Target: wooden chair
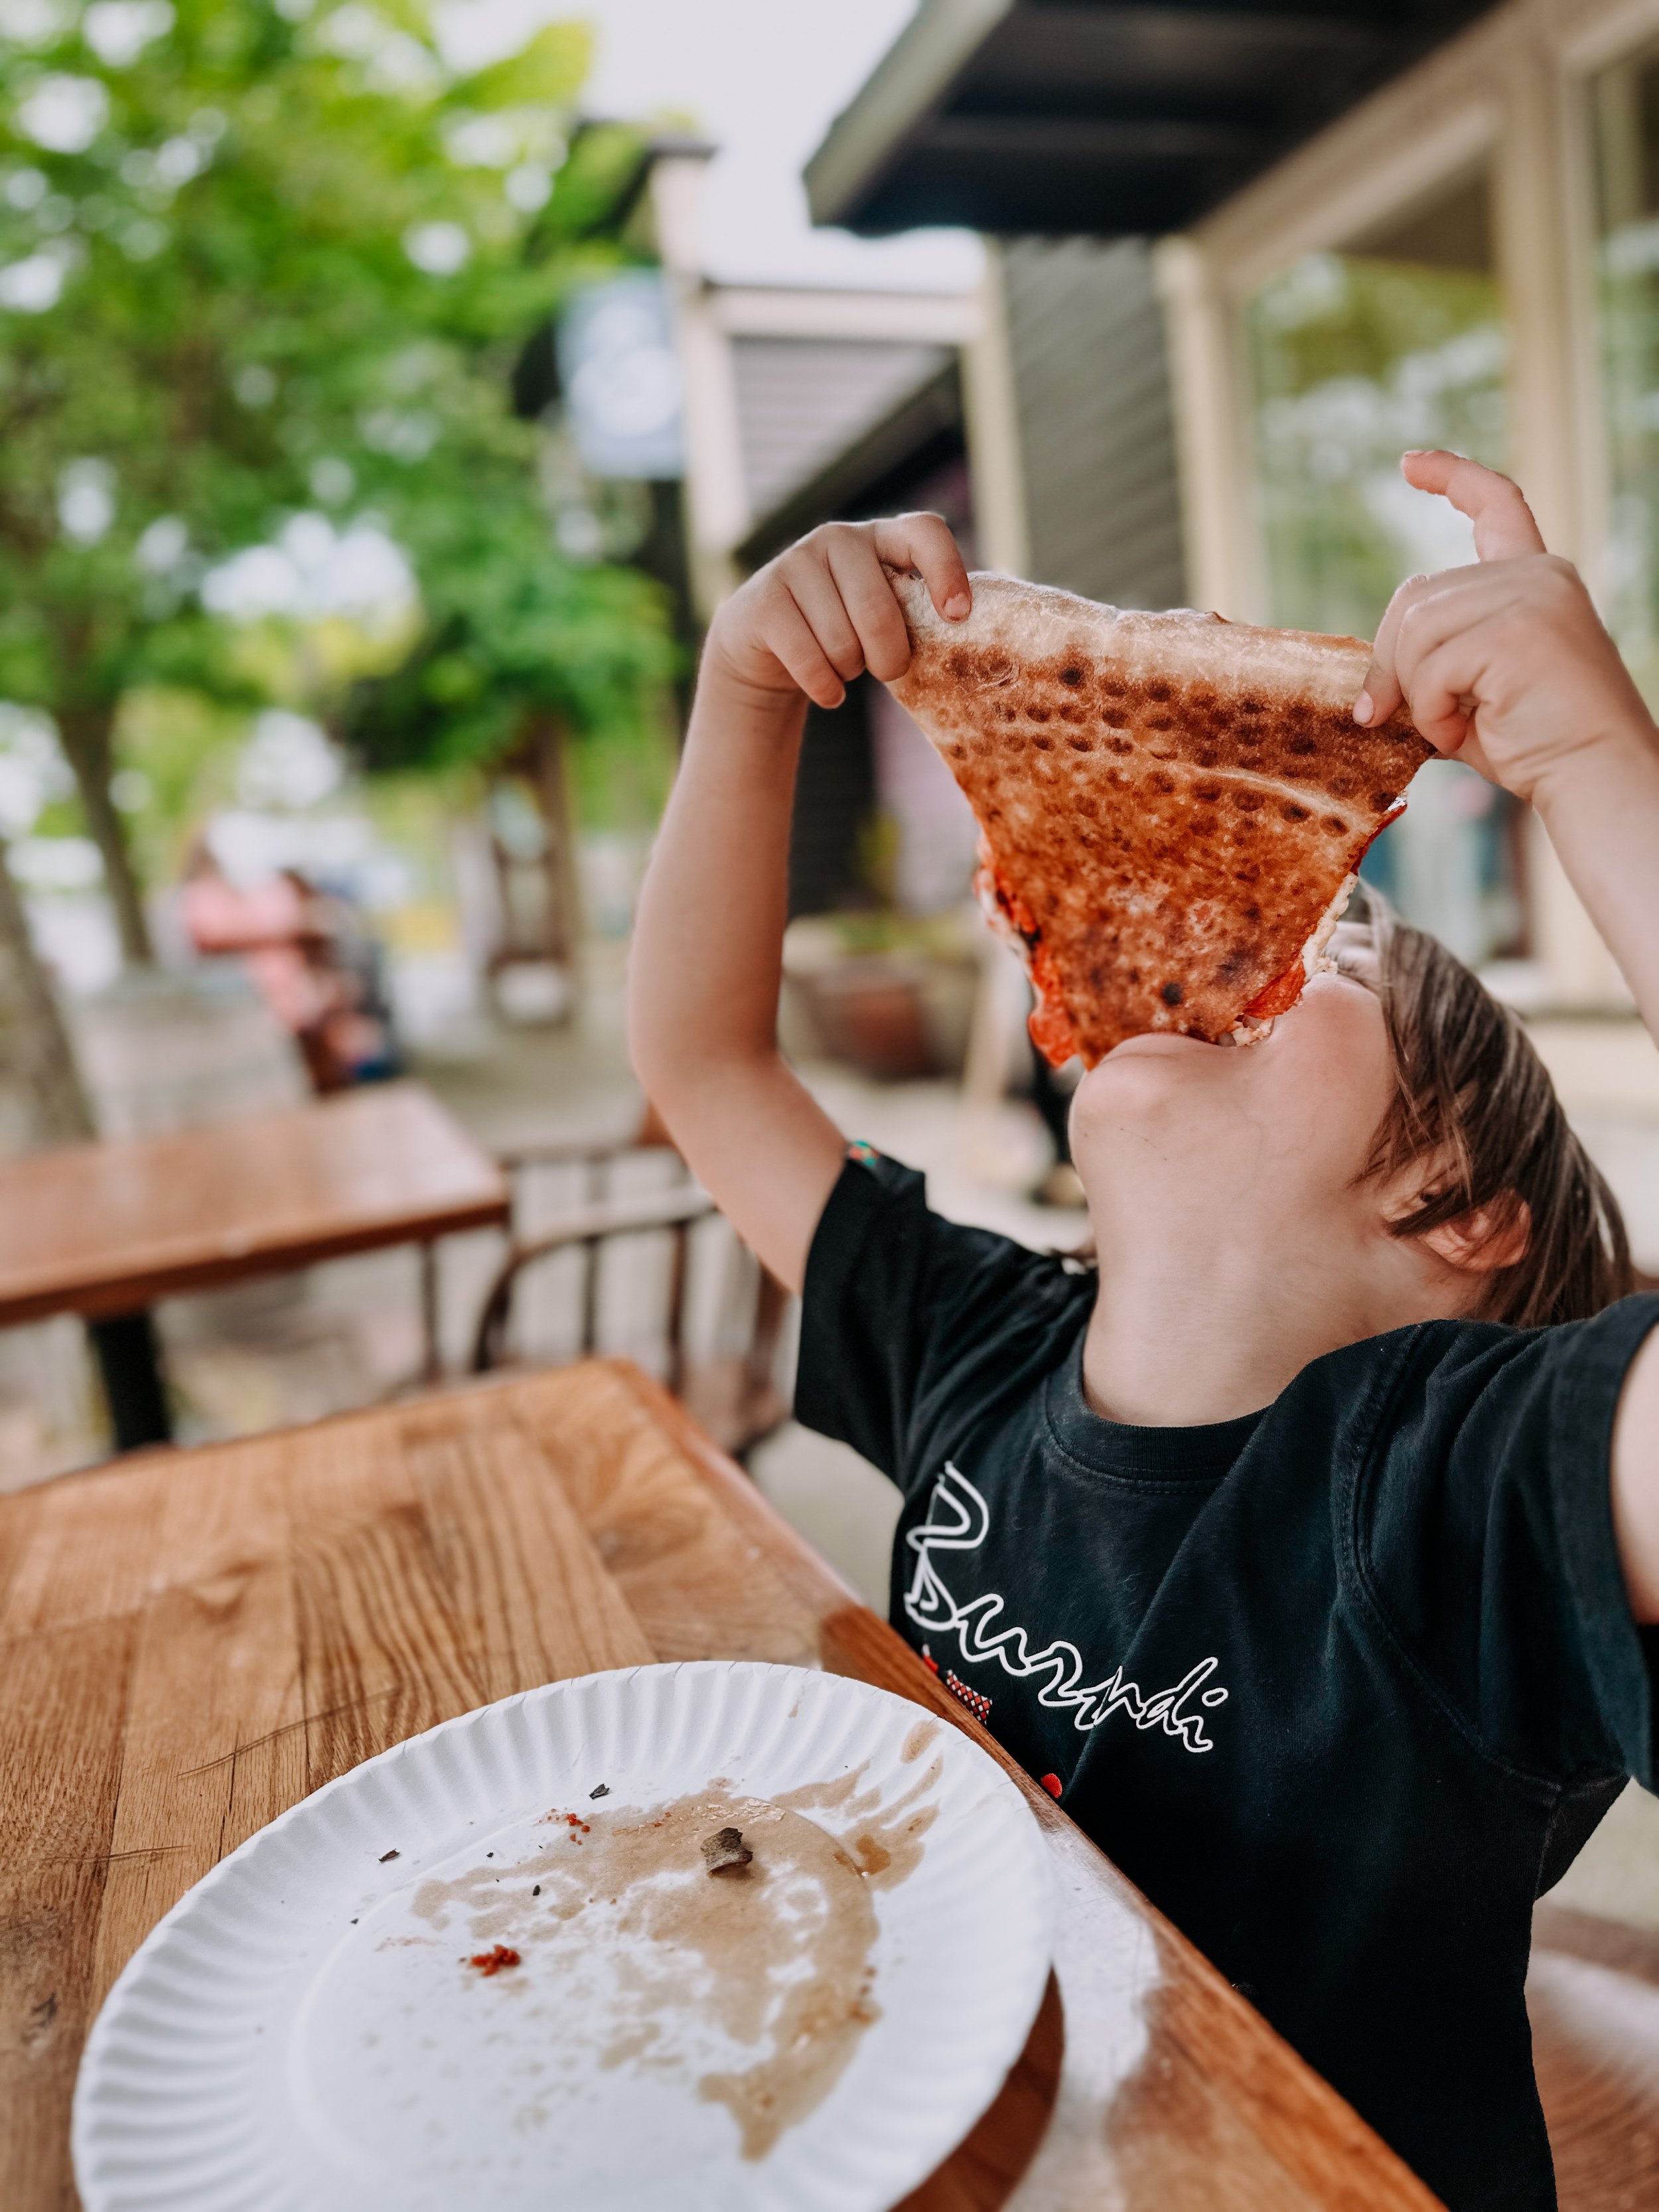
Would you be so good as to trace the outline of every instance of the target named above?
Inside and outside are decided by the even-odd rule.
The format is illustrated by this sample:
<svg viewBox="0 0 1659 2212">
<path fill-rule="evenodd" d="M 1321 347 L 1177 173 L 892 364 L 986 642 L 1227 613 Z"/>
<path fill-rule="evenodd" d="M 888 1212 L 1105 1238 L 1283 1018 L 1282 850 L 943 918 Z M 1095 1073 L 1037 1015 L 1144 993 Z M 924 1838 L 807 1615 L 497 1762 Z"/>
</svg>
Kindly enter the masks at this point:
<svg viewBox="0 0 1659 2212">
<path fill-rule="evenodd" d="M 577 1171 L 580 1201 L 531 1235 L 516 1229 L 481 1308 L 470 1364 L 474 1373 L 489 1372 L 507 1361 L 514 1296 L 526 1270 L 559 1253 L 580 1254 L 579 1338 L 569 1356 L 579 1358 L 599 1349 L 600 1289 L 604 1254 L 618 1241 L 664 1231 L 668 1238 L 665 1312 L 660 1350 L 666 1385 L 721 1447 L 735 1455 L 758 1442 L 787 1418 L 788 1406 L 772 1379 L 788 1293 L 757 1261 L 752 1310 L 744 1316 L 738 1349 L 709 1357 L 696 1355 L 688 1332 L 691 1232 L 696 1224 L 718 1215 L 714 1202 L 690 1176 L 677 1153 L 647 1125 L 639 1139 L 624 1144 L 580 1142 L 526 1146 L 497 1155 L 514 1189 L 516 1218 L 523 1180 L 535 1168 L 555 1167 Z M 653 1153 L 674 1164 L 674 1179 L 661 1188 L 618 1194 L 611 1188 L 617 1162 Z"/>
<path fill-rule="evenodd" d="M 1555 2162 L 1560 2212 L 1645 2212 L 1659 2202 L 1659 1936 L 1589 1913 L 1546 1903 L 1536 1909 L 1528 1990 L 1535 2069 Z"/>
</svg>

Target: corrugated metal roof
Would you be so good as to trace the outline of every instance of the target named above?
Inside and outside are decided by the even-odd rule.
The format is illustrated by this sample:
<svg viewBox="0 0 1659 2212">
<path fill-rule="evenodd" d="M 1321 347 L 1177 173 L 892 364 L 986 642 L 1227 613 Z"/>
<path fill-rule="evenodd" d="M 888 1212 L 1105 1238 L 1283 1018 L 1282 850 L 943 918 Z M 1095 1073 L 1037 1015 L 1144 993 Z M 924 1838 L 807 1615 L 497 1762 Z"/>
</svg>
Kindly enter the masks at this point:
<svg viewBox="0 0 1659 2212">
<path fill-rule="evenodd" d="M 741 455 L 750 514 L 758 520 L 770 514 L 951 365 L 953 348 L 918 343 L 738 337 L 732 346 Z"/>
</svg>

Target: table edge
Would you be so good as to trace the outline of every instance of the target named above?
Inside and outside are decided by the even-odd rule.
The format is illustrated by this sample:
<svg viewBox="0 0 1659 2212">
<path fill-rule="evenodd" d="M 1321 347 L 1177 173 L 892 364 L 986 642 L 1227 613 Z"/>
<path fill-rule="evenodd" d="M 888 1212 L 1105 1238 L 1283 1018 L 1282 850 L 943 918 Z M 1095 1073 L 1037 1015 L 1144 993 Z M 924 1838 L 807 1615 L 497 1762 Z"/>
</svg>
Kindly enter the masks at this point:
<svg viewBox="0 0 1659 2212">
<path fill-rule="evenodd" d="M 410 1214 L 364 1218 L 349 1229 L 299 1238 L 257 1241 L 236 1254 L 216 1254 L 93 1280 L 81 1278 L 75 1287 L 44 1288 L 14 1297 L 0 1295 L 0 1328 L 9 1328 L 65 1313 L 92 1320 L 137 1310 L 167 1297 L 288 1272 L 359 1253 L 422 1243 L 483 1229 L 507 1228 L 511 1219 L 511 1197 L 505 1193 L 498 1197 Z"/>
</svg>

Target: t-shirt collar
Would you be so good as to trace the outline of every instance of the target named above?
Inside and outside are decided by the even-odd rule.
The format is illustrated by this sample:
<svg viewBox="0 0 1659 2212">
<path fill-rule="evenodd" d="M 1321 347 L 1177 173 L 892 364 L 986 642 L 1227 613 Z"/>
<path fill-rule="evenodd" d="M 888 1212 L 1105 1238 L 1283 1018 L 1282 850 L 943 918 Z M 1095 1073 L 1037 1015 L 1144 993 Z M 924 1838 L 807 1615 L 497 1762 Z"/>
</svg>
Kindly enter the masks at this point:
<svg viewBox="0 0 1659 2212">
<path fill-rule="evenodd" d="M 1058 1442 L 1070 1457 L 1103 1474 L 1176 1482 L 1219 1482 L 1231 1470 L 1265 1416 L 1266 1408 L 1224 1422 L 1191 1426 L 1144 1426 L 1115 1422 L 1095 1413 L 1084 1395 L 1082 1368 L 1085 1329 L 1068 1358 L 1049 1376 L 1044 1387 L 1047 1419 Z"/>
</svg>

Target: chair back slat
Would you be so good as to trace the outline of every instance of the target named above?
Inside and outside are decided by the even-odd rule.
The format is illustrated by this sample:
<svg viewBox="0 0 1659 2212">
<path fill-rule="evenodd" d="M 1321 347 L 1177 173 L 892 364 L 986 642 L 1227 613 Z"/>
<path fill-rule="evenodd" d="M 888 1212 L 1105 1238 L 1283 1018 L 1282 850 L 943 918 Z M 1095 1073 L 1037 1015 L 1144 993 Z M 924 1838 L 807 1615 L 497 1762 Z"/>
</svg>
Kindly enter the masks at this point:
<svg viewBox="0 0 1659 2212">
<path fill-rule="evenodd" d="M 775 1427 L 786 1412 L 772 1380 L 787 1292 L 756 1262 L 754 1293 L 744 1323 L 741 1353 L 697 1364 L 690 1344 L 691 1231 L 696 1223 L 717 1212 L 713 1199 L 690 1179 L 672 1148 L 663 1147 L 681 1168 L 680 1179 L 666 1188 L 617 1192 L 614 1169 L 619 1159 L 641 1156 L 645 1147 L 601 1148 L 589 1143 L 526 1147 L 501 1158 L 514 1189 L 515 1233 L 479 1311 L 471 1363 L 473 1372 L 489 1372 L 506 1358 L 517 1285 L 532 1265 L 574 1249 L 580 1272 L 576 1286 L 578 1356 L 590 1356 L 600 1348 L 605 1252 L 616 1241 L 665 1232 L 667 1273 L 662 1340 L 665 1385 L 696 1407 L 707 1396 L 714 1425 L 726 1449 L 739 1449 Z M 577 1203 L 531 1235 L 523 1227 L 524 1176 L 538 1165 L 577 1170 Z"/>
<path fill-rule="evenodd" d="M 581 1318 L 580 1348 L 585 1357 L 597 1351 L 599 1338 L 599 1301 L 601 1249 L 605 1240 L 601 1234 L 593 1234 L 582 1238 L 580 1245 L 582 1258 Z"/>
<path fill-rule="evenodd" d="M 685 1341 L 690 1224 L 684 1220 L 676 1224 L 672 1232 L 665 1332 L 668 1359 L 667 1388 L 677 1396 L 683 1391 L 687 1365 L 687 1348 Z"/>
</svg>

